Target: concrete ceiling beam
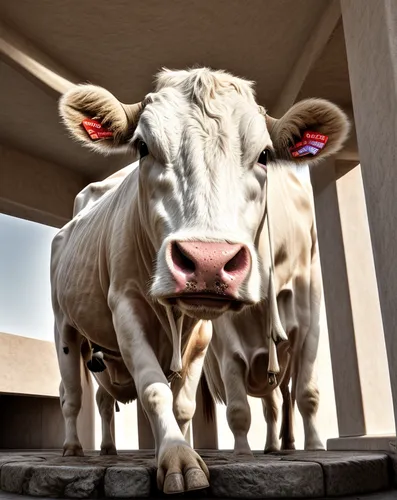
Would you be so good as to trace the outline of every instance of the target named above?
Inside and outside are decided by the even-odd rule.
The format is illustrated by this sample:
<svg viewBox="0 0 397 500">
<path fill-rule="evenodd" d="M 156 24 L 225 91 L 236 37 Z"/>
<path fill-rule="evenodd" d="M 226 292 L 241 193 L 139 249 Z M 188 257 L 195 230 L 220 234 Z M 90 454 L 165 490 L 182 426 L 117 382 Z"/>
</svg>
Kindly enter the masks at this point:
<svg viewBox="0 0 397 500">
<path fill-rule="evenodd" d="M 323 51 L 341 16 L 340 4 L 339 0 L 333 0 L 325 3 L 327 6 L 318 21 L 313 31 L 309 37 L 288 77 L 280 92 L 278 97 L 274 105 L 270 110 L 270 114 L 277 118 L 281 117 L 295 102 L 304 82 L 309 74 L 315 63 Z"/>
<path fill-rule="evenodd" d="M 75 195 L 87 184 L 86 178 L 78 173 L 49 162 L 31 156 L 10 148 L 0 145 L 0 212 L 32 221 L 57 227 L 61 227 L 71 219 Z"/>
<path fill-rule="evenodd" d="M 75 84 L 83 80 L 65 68 L 45 54 L 31 42 L 26 38 L 15 30 L 4 23 L 0 21 L 0 58 L 5 61 L 36 84 L 40 85 L 46 92 L 57 98 L 62 94 L 71 88 Z"/>
</svg>

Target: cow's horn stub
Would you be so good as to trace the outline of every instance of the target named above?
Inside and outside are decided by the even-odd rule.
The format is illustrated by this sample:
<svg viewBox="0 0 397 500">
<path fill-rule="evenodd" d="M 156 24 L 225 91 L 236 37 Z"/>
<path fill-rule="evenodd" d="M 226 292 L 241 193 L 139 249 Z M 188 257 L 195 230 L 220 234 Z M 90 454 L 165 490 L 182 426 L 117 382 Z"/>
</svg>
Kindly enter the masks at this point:
<svg viewBox="0 0 397 500">
<path fill-rule="evenodd" d="M 138 103 L 131 104 L 127 104 L 121 103 L 121 105 L 126 115 L 128 123 L 129 123 L 130 127 L 135 127 L 143 110 L 143 106 L 142 102 L 138 102 Z"/>
<path fill-rule="evenodd" d="M 260 113 L 265 117 L 267 128 L 270 135 L 278 120 L 277 119 L 272 117 L 268 114 L 263 106 L 258 106 L 259 108 Z"/>
</svg>

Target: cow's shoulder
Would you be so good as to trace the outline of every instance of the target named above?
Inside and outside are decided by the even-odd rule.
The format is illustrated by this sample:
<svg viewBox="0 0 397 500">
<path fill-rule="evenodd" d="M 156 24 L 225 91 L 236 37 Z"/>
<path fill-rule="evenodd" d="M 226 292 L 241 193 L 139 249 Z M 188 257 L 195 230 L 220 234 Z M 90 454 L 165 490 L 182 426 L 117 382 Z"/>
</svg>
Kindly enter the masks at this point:
<svg viewBox="0 0 397 500">
<path fill-rule="evenodd" d="M 273 180 L 276 195 L 273 198 L 273 203 L 276 205 L 271 216 L 276 219 L 277 234 L 288 246 L 293 245 L 296 239 L 306 240 L 307 235 L 310 241 L 314 222 L 314 206 L 312 188 L 309 177 L 300 175 L 293 169 L 289 168 L 281 168 Z M 293 248 L 287 248 L 290 252 Z"/>
<path fill-rule="evenodd" d="M 129 174 L 136 169 L 138 163 L 133 163 L 123 168 L 101 181 L 93 182 L 89 184 L 81 191 L 77 195 L 74 202 L 73 216 L 75 216 L 84 210 L 86 212 L 90 210 L 93 205 L 114 189 L 117 189 Z"/>
</svg>

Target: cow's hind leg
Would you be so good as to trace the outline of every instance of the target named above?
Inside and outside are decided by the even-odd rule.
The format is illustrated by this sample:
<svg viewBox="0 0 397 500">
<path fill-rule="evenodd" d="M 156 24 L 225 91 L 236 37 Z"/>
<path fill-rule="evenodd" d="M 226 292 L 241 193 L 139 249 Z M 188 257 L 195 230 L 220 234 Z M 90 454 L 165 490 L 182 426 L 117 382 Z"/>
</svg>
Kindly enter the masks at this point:
<svg viewBox="0 0 397 500">
<path fill-rule="evenodd" d="M 294 403 L 291 396 L 288 383 L 284 383 L 284 380 L 280 387 L 282 396 L 282 424 L 280 433 L 281 441 L 281 450 L 295 450 L 294 425 Z"/>
<path fill-rule="evenodd" d="M 267 427 L 267 433 L 265 447 L 265 453 L 277 451 L 280 449 L 280 443 L 278 435 L 278 423 L 280 400 L 280 391 L 278 387 L 269 393 L 269 394 L 262 398 L 262 403 L 264 415 L 266 421 Z"/>
<path fill-rule="evenodd" d="M 80 441 L 77 432 L 77 418 L 81 408 L 82 400 L 82 390 L 80 374 L 81 358 L 80 345 L 81 347 L 81 337 L 79 333 L 68 325 L 63 327 L 60 333 L 55 325 L 55 337 L 56 347 L 60 371 L 62 380 L 60 386 L 60 402 L 65 424 L 65 439 L 63 447 L 63 456 L 82 456 L 84 455 Z"/>
<path fill-rule="evenodd" d="M 293 370 L 293 361 L 289 357 L 288 365 L 286 372 L 280 384 L 280 388 L 282 399 L 282 418 L 280 434 L 281 442 L 281 450 L 295 450 L 294 425 L 294 410 L 295 402 L 291 396 L 289 385 L 291 380 L 291 374 Z M 297 337 L 297 331 L 295 330 L 289 334 L 290 340 L 292 337 L 292 352 L 294 349 L 294 344 Z"/>
<path fill-rule="evenodd" d="M 115 400 L 100 384 L 96 393 L 96 401 L 101 418 L 102 430 L 101 455 L 117 455 L 114 439 L 112 431 L 112 426 L 114 418 L 114 410 Z"/>
<path fill-rule="evenodd" d="M 320 313 L 321 285 L 320 268 L 317 254 L 314 254 L 311 265 L 310 288 L 310 323 L 301 349 L 299 363 L 293 375 L 293 382 L 292 395 L 293 401 L 296 395 L 297 404 L 303 420 L 305 438 L 305 442 L 304 446 L 305 450 L 325 450 L 318 433 L 316 423 L 316 419 L 319 403 L 319 392 L 317 384 L 315 369 L 315 363 L 317 355 L 320 329 Z"/>
<path fill-rule="evenodd" d="M 223 363 L 224 369 L 223 378 L 225 386 L 227 405 L 226 415 L 229 426 L 233 434 L 235 442 L 234 447 L 234 455 L 251 458 L 253 455 L 248 442 L 248 433 L 251 423 L 251 413 L 246 391 L 244 375 L 245 366 L 242 360 L 235 356 Z"/>
<path fill-rule="evenodd" d="M 319 403 L 319 393 L 315 377 L 313 353 L 313 349 L 312 344 L 314 340 L 308 336 L 302 349 L 301 360 L 296 382 L 296 399 L 299 411 L 302 417 L 304 429 L 305 441 L 304 446 L 305 450 L 323 450 L 324 448 L 318 433 L 316 423 L 316 419 Z"/>
</svg>

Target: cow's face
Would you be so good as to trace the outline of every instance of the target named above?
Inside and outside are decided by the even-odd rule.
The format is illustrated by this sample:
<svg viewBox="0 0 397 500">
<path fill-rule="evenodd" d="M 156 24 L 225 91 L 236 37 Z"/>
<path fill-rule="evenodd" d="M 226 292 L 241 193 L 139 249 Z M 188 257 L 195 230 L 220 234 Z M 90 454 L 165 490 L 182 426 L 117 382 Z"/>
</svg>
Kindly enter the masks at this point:
<svg viewBox="0 0 397 500">
<path fill-rule="evenodd" d="M 228 86 L 214 90 L 216 79 L 211 75 L 206 87 L 199 77 L 184 89 L 179 83 L 177 75 L 168 77 L 173 81 L 145 99 L 144 109 L 132 140 L 140 155 L 140 191 L 145 210 L 143 216 L 150 237 L 158 253 L 151 289 L 152 296 L 164 304 L 175 304 L 186 314 L 208 318 L 214 317 L 229 309 L 237 310 L 260 299 L 260 279 L 255 244 L 255 238 L 264 211 L 267 152 L 273 146 L 262 117 L 250 91 L 245 95 Z M 193 84 L 199 87 L 193 91 Z"/>
<path fill-rule="evenodd" d="M 152 297 L 164 305 L 176 305 L 188 316 L 212 320 L 228 310 L 237 311 L 261 299 L 261 280 L 256 249 L 257 236 L 262 227 L 265 208 L 266 171 L 278 158 L 292 160 L 289 151 L 290 141 L 310 126 L 327 134 L 326 123 L 332 121 L 333 133 L 326 153 L 334 152 L 344 140 L 343 115 L 336 107 L 324 101 L 317 101 L 317 109 L 312 105 L 309 114 L 307 106 L 291 114 L 286 121 L 266 119 L 255 102 L 250 83 L 221 72 L 200 69 L 180 72 L 165 71 L 159 74 L 156 92 L 148 95 L 141 105 L 124 106 L 105 90 L 90 86 L 82 86 L 68 93 L 61 103 L 61 111 L 67 124 L 77 137 L 94 147 L 109 150 L 117 146 L 135 148 L 140 158 L 139 175 L 139 210 L 142 224 L 157 254 L 150 292 Z M 92 142 L 81 126 L 82 118 L 97 117 L 114 135 L 100 142 Z M 317 119 L 319 107 L 328 116 L 322 129 Z"/>
</svg>

